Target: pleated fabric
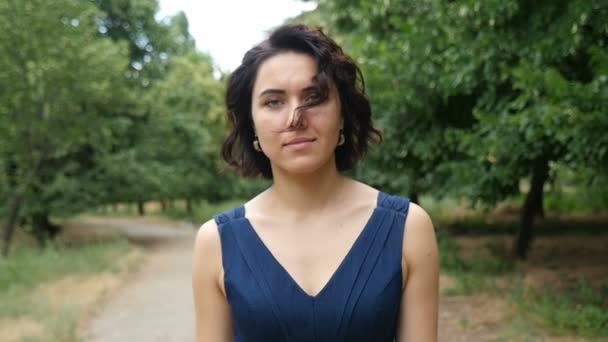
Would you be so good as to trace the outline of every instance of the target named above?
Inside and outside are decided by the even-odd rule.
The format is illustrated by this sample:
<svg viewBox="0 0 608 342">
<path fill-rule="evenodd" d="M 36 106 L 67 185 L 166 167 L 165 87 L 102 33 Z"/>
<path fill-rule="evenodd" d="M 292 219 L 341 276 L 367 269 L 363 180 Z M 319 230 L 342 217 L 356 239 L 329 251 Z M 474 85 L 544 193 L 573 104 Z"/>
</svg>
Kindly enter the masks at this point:
<svg viewBox="0 0 608 342">
<path fill-rule="evenodd" d="M 408 199 L 379 192 L 376 207 L 359 236 L 338 268 L 323 289 L 316 296 L 310 296 L 299 286 L 265 246 L 246 217 L 244 205 L 214 216 L 219 229 L 222 249 L 225 288 L 231 311 L 236 342 L 364 342 L 394 342 L 401 296 L 402 276 L 401 261 L 405 222 L 409 207 Z"/>
</svg>

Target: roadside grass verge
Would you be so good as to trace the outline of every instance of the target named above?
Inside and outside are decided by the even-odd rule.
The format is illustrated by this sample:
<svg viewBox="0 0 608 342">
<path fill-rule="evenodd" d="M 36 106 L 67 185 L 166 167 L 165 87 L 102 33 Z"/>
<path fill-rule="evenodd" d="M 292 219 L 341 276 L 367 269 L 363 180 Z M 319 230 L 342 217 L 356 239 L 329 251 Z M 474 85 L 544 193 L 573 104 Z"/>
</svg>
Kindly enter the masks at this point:
<svg viewBox="0 0 608 342">
<path fill-rule="evenodd" d="M 89 314 L 109 284 L 118 283 L 114 280 L 122 272 L 130 271 L 136 263 L 140 254 L 125 238 L 113 237 L 105 240 L 78 244 L 54 243 L 43 249 L 26 244 L 16 245 L 9 257 L 0 259 L 0 326 L 0 340 L 31 341 L 60 341 L 65 342 L 78 341 L 78 329 L 81 319 Z"/>
</svg>

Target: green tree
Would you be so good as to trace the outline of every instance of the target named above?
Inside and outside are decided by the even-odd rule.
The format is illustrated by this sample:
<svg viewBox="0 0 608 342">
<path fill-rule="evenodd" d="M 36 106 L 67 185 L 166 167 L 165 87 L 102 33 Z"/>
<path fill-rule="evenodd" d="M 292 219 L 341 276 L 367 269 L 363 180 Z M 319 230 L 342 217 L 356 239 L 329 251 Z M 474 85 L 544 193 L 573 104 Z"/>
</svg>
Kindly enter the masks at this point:
<svg viewBox="0 0 608 342">
<path fill-rule="evenodd" d="M 128 43 L 130 52 L 130 63 L 127 72 L 136 96 L 136 105 L 121 114 L 133 123 L 120 144 L 120 151 L 106 159 L 103 164 L 107 166 L 107 180 L 112 189 L 105 200 L 107 203 L 124 202 L 136 202 L 142 215 L 145 201 L 161 199 L 173 191 L 170 179 L 175 174 L 169 171 L 178 167 L 188 159 L 178 161 L 174 159 L 169 166 L 157 151 L 165 146 L 168 140 L 175 141 L 175 137 L 164 136 L 164 141 L 157 147 L 152 147 L 157 141 L 159 134 L 164 134 L 171 126 L 180 125 L 178 116 L 165 115 L 164 117 L 158 115 L 159 104 L 165 95 L 158 92 L 158 83 L 162 83 L 166 90 L 176 97 L 181 92 L 188 91 L 184 88 L 166 88 L 167 78 L 172 76 L 170 70 L 176 59 L 195 54 L 194 40 L 188 30 L 188 22 L 183 12 L 158 22 L 154 19 L 159 6 L 157 0 L 141 0 L 137 1 L 119 0 L 94 0 L 98 7 L 104 11 L 105 17 L 100 23 L 99 31 L 114 40 Z M 211 67 L 196 71 L 211 79 L 212 72 Z M 198 130 L 193 125 L 188 129 Z M 206 97 L 201 92 L 200 97 Z"/>
<path fill-rule="evenodd" d="M 533 216 L 542 213 L 543 187 L 551 172 L 551 164 L 562 163 L 573 169 L 592 170 L 592 178 L 605 174 L 608 157 L 607 118 L 607 56 L 608 32 L 605 19 L 608 15 L 608 3 L 600 0 L 590 1 L 450 1 L 430 0 L 424 1 L 320 0 L 320 11 L 327 13 L 328 22 L 349 36 L 349 45 L 364 66 L 375 110 L 385 128 L 386 143 L 382 155 L 373 160 L 372 172 L 409 175 L 406 179 L 412 191 L 434 191 L 466 194 L 473 200 L 491 204 L 519 192 L 520 181 L 528 178 L 530 185 L 522 211 L 520 228 L 513 249 L 520 258 L 525 257 L 532 239 Z"/>
<path fill-rule="evenodd" d="M 192 201 L 207 198 L 217 198 L 219 194 L 218 186 L 225 185 L 219 174 L 218 153 L 223 131 L 223 100 L 222 95 L 223 83 L 213 77 L 212 61 L 209 57 L 197 52 L 193 52 L 187 55 L 173 58 L 169 65 L 166 77 L 158 82 L 147 92 L 145 101 L 149 114 L 147 122 L 143 129 L 146 133 L 134 147 L 136 164 L 150 166 L 150 170 L 143 175 L 144 181 L 151 185 L 146 200 L 166 200 L 185 199 L 190 210 Z"/>
<path fill-rule="evenodd" d="M 60 230 L 51 223 L 50 215 L 73 214 L 98 205 L 122 202 L 138 203 L 142 210 L 144 201 L 162 199 L 185 199 L 189 202 L 205 197 L 218 198 L 227 194 L 222 178 L 218 178 L 218 159 L 214 152 L 219 150 L 223 81 L 214 79 L 211 58 L 195 51 L 194 41 L 188 31 L 188 21 L 183 13 L 158 22 L 154 19 L 158 8 L 157 0 L 100 0 L 86 1 L 62 0 L 54 2 L 9 0 L 0 4 L 0 24 L 5 33 L 0 40 L 0 176 L 0 193 L 5 203 L 0 204 L 0 214 L 6 218 L 3 253 L 7 253 L 16 222 L 26 223 L 42 246 Z"/>
<path fill-rule="evenodd" d="M 33 231 L 41 245 L 57 232 L 57 228 L 50 224 L 49 213 L 58 210 L 67 212 L 80 209 L 93 201 L 90 185 L 96 184 L 86 180 L 93 176 L 91 165 L 95 163 L 96 156 L 107 148 L 111 139 L 113 121 L 104 116 L 104 111 L 116 107 L 123 107 L 128 101 L 128 90 L 122 73 L 128 63 L 126 46 L 98 37 L 97 26 L 101 14 L 91 3 L 75 1 L 15 1 L 0 2 L 0 24 L 3 34 L 0 44 L 0 116 L 3 161 L 5 173 L 6 217 L 3 254 L 7 254 L 15 223 L 19 217 L 29 217 Z"/>
<path fill-rule="evenodd" d="M 195 42 L 188 30 L 188 22 L 185 14 L 181 12 L 172 17 L 166 18 L 163 22 L 159 22 L 154 18 L 159 9 L 158 0 L 92 0 L 104 14 L 100 21 L 98 30 L 102 35 L 110 37 L 114 40 L 128 42 L 130 60 L 129 69 L 129 78 L 144 88 L 150 85 L 156 80 L 164 77 L 166 68 L 172 56 L 186 54 L 194 50 Z"/>
</svg>

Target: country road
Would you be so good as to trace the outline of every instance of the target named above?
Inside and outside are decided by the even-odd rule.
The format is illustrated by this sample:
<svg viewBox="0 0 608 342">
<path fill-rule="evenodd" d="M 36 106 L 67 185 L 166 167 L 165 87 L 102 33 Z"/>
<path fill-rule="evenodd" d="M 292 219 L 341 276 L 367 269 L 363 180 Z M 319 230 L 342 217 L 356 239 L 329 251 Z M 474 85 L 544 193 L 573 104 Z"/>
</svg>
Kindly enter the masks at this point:
<svg viewBox="0 0 608 342">
<path fill-rule="evenodd" d="M 191 283 L 191 261 L 193 241 L 196 231 L 191 225 L 172 223 L 149 222 L 133 219 L 113 219 L 103 218 L 103 225 L 109 224 L 133 241 L 146 249 L 146 256 L 143 263 L 134 274 L 130 275 L 125 285 L 116 293 L 112 294 L 98 314 L 90 321 L 85 333 L 84 341 L 97 342 L 128 342 L 137 341 L 156 342 L 179 342 L 194 341 L 194 322 Z"/>
</svg>

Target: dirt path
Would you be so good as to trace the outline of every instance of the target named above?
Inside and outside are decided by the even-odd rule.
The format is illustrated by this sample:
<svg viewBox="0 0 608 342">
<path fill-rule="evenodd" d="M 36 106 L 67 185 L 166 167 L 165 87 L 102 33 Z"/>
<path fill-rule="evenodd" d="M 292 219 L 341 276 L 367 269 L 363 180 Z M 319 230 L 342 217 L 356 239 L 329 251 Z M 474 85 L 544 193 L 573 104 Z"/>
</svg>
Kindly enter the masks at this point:
<svg viewBox="0 0 608 342">
<path fill-rule="evenodd" d="M 84 341 L 97 342 L 157 341 L 168 342 L 177 342 L 194 341 L 194 320 L 191 285 L 191 257 L 193 240 L 195 233 L 193 227 L 179 224 L 129 219 L 104 219 L 104 225 L 110 224 L 122 232 L 131 240 L 145 247 L 147 253 L 143 264 L 127 281 L 118 293 L 112 295 L 99 312 L 89 323 L 85 332 Z"/>
</svg>

